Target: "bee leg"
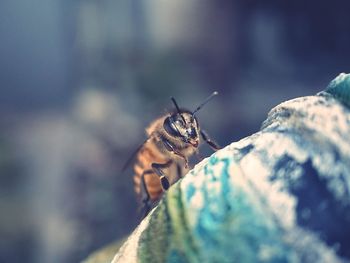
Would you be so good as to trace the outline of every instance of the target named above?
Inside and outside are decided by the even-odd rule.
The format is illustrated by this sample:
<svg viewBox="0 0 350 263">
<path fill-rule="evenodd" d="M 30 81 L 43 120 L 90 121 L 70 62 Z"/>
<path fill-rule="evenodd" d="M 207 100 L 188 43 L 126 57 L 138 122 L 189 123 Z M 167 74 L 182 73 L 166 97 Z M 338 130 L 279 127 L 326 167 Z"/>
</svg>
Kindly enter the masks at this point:
<svg viewBox="0 0 350 263">
<path fill-rule="evenodd" d="M 150 196 L 145 180 L 145 175 L 148 174 L 152 174 L 155 172 L 152 170 L 147 170 L 143 172 L 141 176 L 140 192 L 141 200 L 141 209 L 140 207 L 141 213 L 141 218 L 143 219 L 148 214 L 152 207 L 152 202 L 150 198 Z"/>
<path fill-rule="evenodd" d="M 168 190 L 169 186 L 170 188 L 170 183 L 166 176 L 162 170 L 163 168 L 167 168 L 168 167 L 172 164 L 172 160 L 169 160 L 169 161 L 163 164 L 157 163 L 152 163 L 152 168 L 154 171 L 160 178 L 161 183 L 164 190 Z"/>
<path fill-rule="evenodd" d="M 203 139 L 214 151 L 219 150 L 221 147 L 215 142 L 210 139 L 208 135 L 205 131 L 201 130 L 200 132 Z"/>
<path fill-rule="evenodd" d="M 170 152 L 174 153 L 176 155 L 180 156 L 185 162 L 185 168 L 188 168 L 188 161 L 186 157 L 182 154 L 176 150 L 175 149 L 173 145 L 168 141 L 164 139 L 162 139 L 162 141 L 166 149 Z"/>
<path fill-rule="evenodd" d="M 178 163 L 176 166 L 177 178 L 180 179 L 184 176 L 183 171 L 182 173 L 182 168 Z"/>
</svg>

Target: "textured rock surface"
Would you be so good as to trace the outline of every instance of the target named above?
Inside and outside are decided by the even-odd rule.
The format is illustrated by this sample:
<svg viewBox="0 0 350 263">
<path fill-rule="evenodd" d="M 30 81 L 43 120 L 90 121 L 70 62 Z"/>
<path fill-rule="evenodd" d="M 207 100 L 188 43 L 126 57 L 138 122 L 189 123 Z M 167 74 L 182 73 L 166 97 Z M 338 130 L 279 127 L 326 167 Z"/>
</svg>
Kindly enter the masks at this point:
<svg viewBox="0 0 350 263">
<path fill-rule="evenodd" d="M 172 186 L 160 203 L 141 223 L 116 255 L 113 262 L 313 262 L 348 262 L 350 255 L 350 114 L 349 107 L 350 77 L 344 74 L 332 82 L 326 91 L 314 96 L 304 97 L 285 102 L 272 109 L 259 132 L 238 142 L 233 143 L 199 163 L 184 179 Z"/>
</svg>

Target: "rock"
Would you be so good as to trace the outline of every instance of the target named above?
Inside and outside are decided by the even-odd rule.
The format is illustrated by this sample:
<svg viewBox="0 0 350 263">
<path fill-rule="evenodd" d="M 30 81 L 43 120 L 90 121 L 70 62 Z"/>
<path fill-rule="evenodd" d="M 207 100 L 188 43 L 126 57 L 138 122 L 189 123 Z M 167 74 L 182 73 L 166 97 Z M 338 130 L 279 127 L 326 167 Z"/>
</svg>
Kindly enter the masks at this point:
<svg viewBox="0 0 350 263">
<path fill-rule="evenodd" d="M 350 113 L 349 104 L 350 76 L 342 73 L 325 91 L 313 96 L 299 98 L 285 102 L 271 110 L 260 131 L 238 142 L 234 142 L 201 162 L 181 180 L 170 188 L 158 206 L 144 219 L 115 256 L 112 262 L 291 262 L 349 262 L 350 254 Z"/>
</svg>

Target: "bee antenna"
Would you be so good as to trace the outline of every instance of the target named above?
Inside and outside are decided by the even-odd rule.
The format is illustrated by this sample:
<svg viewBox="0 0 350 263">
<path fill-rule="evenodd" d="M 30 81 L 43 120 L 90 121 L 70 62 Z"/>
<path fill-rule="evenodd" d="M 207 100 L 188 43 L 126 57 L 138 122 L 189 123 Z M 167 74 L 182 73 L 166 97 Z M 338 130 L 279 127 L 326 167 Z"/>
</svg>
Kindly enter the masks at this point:
<svg viewBox="0 0 350 263">
<path fill-rule="evenodd" d="M 193 117 L 194 115 L 197 111 L 198 111 L 207 103 L 215 96 L 219 94 L 218 93 L 217 91 L 214 91 L 211 95 L 204 100 L 205 101 L 201 103 L 192 113 Z"/>
<path fill-rule="evenodd" d="M 180 108 L 179 108 L 177 103 L 175 99 L 173 98 L 175 97 L 171 97 L 171 99 L 175 106 L 179 115 L 180 115 L 184 123 L 186 123 L 186 122 L 180 111 Z"/>
</svg>

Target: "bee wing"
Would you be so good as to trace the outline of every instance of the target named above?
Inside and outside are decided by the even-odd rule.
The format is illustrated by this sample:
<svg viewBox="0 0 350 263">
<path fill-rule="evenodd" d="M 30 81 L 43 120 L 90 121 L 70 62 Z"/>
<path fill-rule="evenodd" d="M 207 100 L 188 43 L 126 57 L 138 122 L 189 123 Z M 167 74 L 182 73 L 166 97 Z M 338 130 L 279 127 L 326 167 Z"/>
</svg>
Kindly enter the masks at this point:
<svg viewBox="0 0 350 263">
<path fill-rule="evenodd" d="M 136 155 L 144 145 L 150 138 L 149 136 L 143 143 L 139 145 L 135 151 L 131 154 L 128 160 L 127 160 L 122 168 L 121 172 L 123 173 L 126 169 L 131 163 L 135 157 Z"/>
</svg>

